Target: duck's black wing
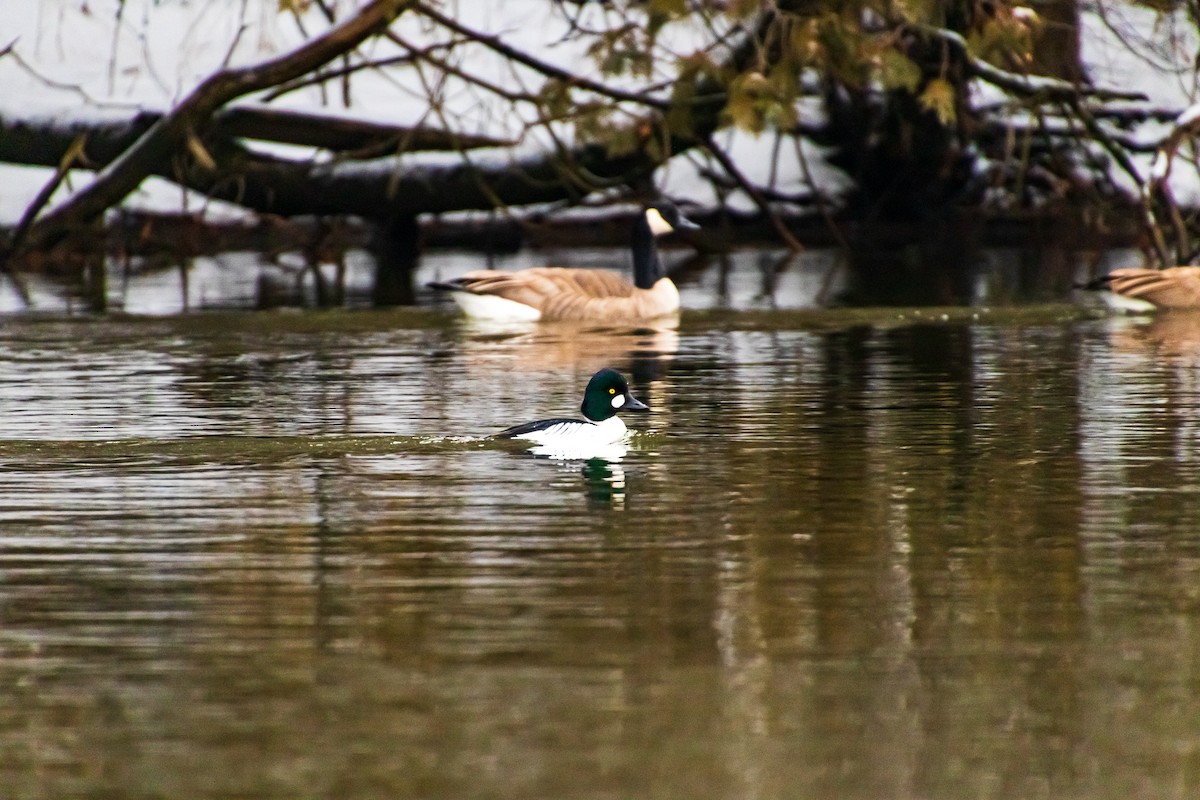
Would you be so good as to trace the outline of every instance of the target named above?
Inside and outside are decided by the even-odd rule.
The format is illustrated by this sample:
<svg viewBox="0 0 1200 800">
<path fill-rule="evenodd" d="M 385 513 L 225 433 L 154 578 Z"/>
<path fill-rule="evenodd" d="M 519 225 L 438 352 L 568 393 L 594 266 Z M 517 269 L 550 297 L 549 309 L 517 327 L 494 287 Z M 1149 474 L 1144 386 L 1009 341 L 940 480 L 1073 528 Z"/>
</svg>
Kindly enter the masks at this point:
<svg viewBox="0 0 1200 800">
<path fill-rule="evenodd" d="M 494 434 L 493 438 L 514 438 L 531 433 L 548 429 L 557 425 L 566 424 L 588 424 L 578 419 L 561 417 L 541 420 L 514 426 Z"/>
</svg>

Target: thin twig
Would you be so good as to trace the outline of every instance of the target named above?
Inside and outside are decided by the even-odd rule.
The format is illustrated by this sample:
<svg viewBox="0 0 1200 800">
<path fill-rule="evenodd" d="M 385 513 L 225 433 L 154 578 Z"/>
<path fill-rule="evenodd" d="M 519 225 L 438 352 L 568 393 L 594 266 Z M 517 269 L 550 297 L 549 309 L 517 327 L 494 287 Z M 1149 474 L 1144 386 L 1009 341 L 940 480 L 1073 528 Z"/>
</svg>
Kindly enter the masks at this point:
<svg viewBox="0 0 1200 800">
<path fill-rule="evenodd" d="M 1150 192 L 1151 182 L 1144 181 L 1136 166 L 1126 152 L 1109 137 L 1107 133 L 1086 107 L 1079 103 L 1073 103 L 1071 107 L 1094 141 L 1097 141 L 1122 169 L 1139 187 L 1143 195 L 1142 208 L 1144 224 L 1153 244 L 1156 255 L 1162 265 L 1166 265 L 1171 258 L 1155 213 Z"/>
<path fill-rule="evenodd" d="M 833 217 L 823 192 L 818 189 L 807 158 L 804 152 L 802 140 L 798 136 L 794 141 L 798 161 L 805 181 L 812 191 L 812 196 L 817 207 L 818 212 L 828 228 L 843 250 L 850 251 L 849 243 L 845 238 L 840 227 Z"/>
<path fill-rule="evenodd" d="M 442 71 L 512 102 L 518 102 L 541 103 L 541 98 L 534 94 L 514 92 L 500 85 L 471 74 L 445 60 L 432 55 L 429 48 L 422 49 L 416 48 L 406 40 L 393 32 L 386 34 L 390 40 L 410 51 L 410 55 L 404 57 L 412 63 L 416 60 L 423 60 Z"/>
<path fill-rule="evenodd" d="M 293 81 L 285 83 L 265 93 L 262 97 L 263 102 L 271 102 L 287 94 L 312 86 L 320 85 L 336 79 L 347 79 L 356 72 L 367 70 L 376 70 L 391 66 L 410 65 L 415 61 L 412 55 L 407 54 L 400 56 L 395 56 L 380 60 L 349 63 L 340 68 L 324 71 Z"/>
<path fill-rule="evenodd" d="M 113 29 L 113 34 L 107 73 L 108 83 L 108 94 L 113 95 L 115 91 L 116 69 L 121 28 L 125 9 L 125 0 L 118 0 Z"/>
<path fill-rule="evenodd" d="M 1192 248 L 1186 223 L 1174 198 L 1169 181 L 1173 162 L 1181 145 L 1192 137 L 1200 126 L 1200 114 L 1196 114 L 1189 110 L 1177 118 L 1176 124 L 1160 144 L 1151 171 L 1151 175 L 1145 186 L 1145 203 L 1152 204 L 1155 194 L 1160 198 L 1167 212 L 1175 238 L 1176 262 L 1181 261 L 1189 255 Z"/>
<path fill-rule="evenodd" d="M 57 81 L 42 74 L 20 56 L 18 52 L 14 49 L 15 41 L 4 50 L 4 54 L 12 58 L 21 69 L 47 87 L 73 92 L 90 104 L 97 105 L 96 99 L 79 85 Z"/>
<path fill-rule="evenodd" d="M 666 111 L 669 107 L 669 102 L 643 93 L 630 92 L 612 87 L 566 70 L 530 55 L 505 43 L 497 36 L 476 31 L 464 26 L 425 3 L 418 2 L 414 7 L 415 11 L 433 20 L 444 27 L 481 44 L 513 61 L 520 63 L 550 78 L 617 100 L 637 103 Z"/>
<path fill-rule="evenodd" d="M 771 208 L 768 202 L 757 189 L 738 168 L 733 160 L 715 141 L 710 134 L 704 142 L 706 148 L 717 160 L 725 170 L 739 185 L 746 193 L 769 221 L 776 232 L 787 246 L 797 252 L 805 249 L 791 233 L 781 219 Z"/>
<path fill-rule="evenodd" d="M 348 108 L 352 107 L 351 94 L 351 83 L 350 79 L 351 73 L 348 69 L 351 65 L 350 53 L 342 55 L 343 68 L 339 72 L 343 107 Z M 336 8 L 332 7 L 324 0 L 316 0 L 316 5 L 330 25 L 335 25 L 337 21 Z"/>
<path fill-rule="evenodd" d="M 243 35 L 249 26 L 244 23 L 239 26 L 237 31 L 227 50 L 224 58 L 221 63 L 221 69 L 229 68 L 231 63 L 236 49 L 240 42 Z"/>
</svg>

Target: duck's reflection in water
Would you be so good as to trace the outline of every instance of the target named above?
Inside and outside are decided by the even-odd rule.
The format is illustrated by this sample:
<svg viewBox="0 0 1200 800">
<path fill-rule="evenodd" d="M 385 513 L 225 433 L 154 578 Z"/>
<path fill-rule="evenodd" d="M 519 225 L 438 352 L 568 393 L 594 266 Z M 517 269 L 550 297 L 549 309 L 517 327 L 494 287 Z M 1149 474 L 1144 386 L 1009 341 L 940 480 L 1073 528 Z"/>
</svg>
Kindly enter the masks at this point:
<svg viewBox="0 0 1200 800">
<path fill-rule="evenodd" d="M 603 445 L 582 447 L 577 449 L 568 445 L 548 444 L 540 444 L 529 448 L 528 452 L 536 456 L 556 461 L 591 461 L 618 462 L 628 453 L 628 447 L 622 441 Z"/>
<path fill-rule="evenodd" d="M 587 492 L 589 506 L 624 510 L 626 497 L 626 474 L 624 468 L 618 461 L 601 458 L 592 458 L 584 462 L 581 470 Z"/>
<path fill-rule="evenodd" d="M 578 465 L 582 476 L 589 507 L 624 510 L 626 495 L 626 472 L 620 461 L 628 453 L 628 447 L 621 442 L 598 448 L 590 448 L 586 451 L 572 451 L 544 445 L 531 446 L 525 452 L 537 459 L 549 461 L 565 469 Z"/>
</svg>

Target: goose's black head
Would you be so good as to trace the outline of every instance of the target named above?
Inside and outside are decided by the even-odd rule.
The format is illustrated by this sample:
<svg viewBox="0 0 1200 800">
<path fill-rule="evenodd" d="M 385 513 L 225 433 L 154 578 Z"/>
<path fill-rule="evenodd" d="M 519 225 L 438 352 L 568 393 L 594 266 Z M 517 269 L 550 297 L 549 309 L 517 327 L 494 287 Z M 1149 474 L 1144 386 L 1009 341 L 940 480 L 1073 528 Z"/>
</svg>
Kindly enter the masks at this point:
<svg viewBox="0 0 1200 800">
<path fill-rule="evenodd" d="M 650 289 L 660 279 L 666 275 L 659 259 L 655 242 L 656 237 L 682 229 L 698 229 L 699 226 L 687 219 L 674 204 L 664 199 L 648 205 L 635 220 L 632 241 L 635 284 L 640 289 Z"/>
<path fill-rule="evenodd" d="M 647 206 L 643 213 L 644 222 L 653 236 L 660 236 L 681 229 L 699 229 L 700 226 L 687 219 L 674 204 L 666 200 L 662 200 Z"/>
<path fill-rule="evenodd" d="M 594 422 L 599 422 L 611 418 L 621 411 L 649 411 L 648 407 L 631 394 L 625 378 L 618 372 L 610 368 L 604 368 L 594 374 L 586 387 L 581 409 L 586 418 Z"/>
</svg>

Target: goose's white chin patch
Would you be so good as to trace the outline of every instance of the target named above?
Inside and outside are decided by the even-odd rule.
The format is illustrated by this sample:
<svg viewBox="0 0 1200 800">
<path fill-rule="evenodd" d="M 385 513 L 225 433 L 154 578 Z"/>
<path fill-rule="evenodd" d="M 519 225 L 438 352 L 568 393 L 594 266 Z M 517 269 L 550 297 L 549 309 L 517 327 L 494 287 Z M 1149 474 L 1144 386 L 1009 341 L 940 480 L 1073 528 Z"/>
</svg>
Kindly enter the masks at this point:
<svg viewBox="0 0 1200 800">
<path fill-rule="evenodd" d="M 658 209 L 654 208 L 648 208 L 644 214 L 650 230 L 653 235 L 657 236 L 672 232 L 674 230 L 673 226 L 664 219 Z"/>
<path fill-rule="evenodd" d="M 619 409 L 625 404 L 626 400 L 623 394 L 619 394 L 614 396 L 611 400 L 611 404 L 613 408 Z"/>
</svg>

